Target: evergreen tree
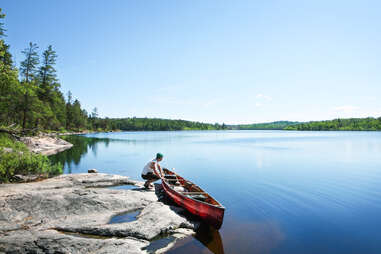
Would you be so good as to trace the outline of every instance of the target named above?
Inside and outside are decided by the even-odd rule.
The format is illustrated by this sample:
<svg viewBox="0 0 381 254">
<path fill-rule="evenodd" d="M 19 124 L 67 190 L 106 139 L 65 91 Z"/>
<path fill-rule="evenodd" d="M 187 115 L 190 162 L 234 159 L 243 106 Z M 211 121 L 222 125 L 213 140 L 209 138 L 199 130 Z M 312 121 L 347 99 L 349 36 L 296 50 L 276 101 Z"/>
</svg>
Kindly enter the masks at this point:
<svg viewBox="0 0 381 254">
<path fill-rule="evenodd" d="M 49 129 L 58 129 L 66 124 L 65 102 L 64 98 L 59 90 L 60 85 L 58 82 L 55 66 L 57 57 L 56 53 L 50 44 L 47 49 L 43 52 L 42 57 L 42 62 L 38 72 L 39 91 L 38 92 L 39 98 L 43 104 L 43 124 L 44 128 Z"/>
<path fill-rule="evenodd" d="M 98 118 L 98 111 L 97 107 L 95 107 L 92 112 L 91 117 L 91 118 L 95 118 L 93 119 Z"/>
<path fill-rule="evenodd" d="M 17 103 L 22 94 L 21 93 L 21 88 L 18 79 L 18 73 L 17 69 L 13 66 L 12 57 L 9 51 L 9 46 L 5 44 L 4 40 L 0 40 L 0 123 L 10 124 L 16 122 L 19 118 L 16 112 L 18 112 L 18 105 Z"/>
<path fill-rule="evenodd" d="M 52 93 L 51 106 L 51 108 L 53 112 L 55 117 L 54 122 L 50 123 L 52 124 L 52 129 L 59 130 L 57 129 L 64 128 L 66 125 L 66 104 L 64 96 L 61 91 L 57 88 L 55 88 Z"/>
<path fill-rule="evenodd" d="M 59 87 L 59 83 L 58 85 L 57 81 L 56 68 L 55 70 L 54 66 L 56 63 L 57 54 L 56 53 L 53 49 L 51 45 L 49 45 L 47 49 L 43 52 L 42 57 L 42 64 L 39 69 L 39 77 L 40 87 L 39 96 L 42 101 L 47 102 L 52 98 L 52 93 L 54 89 Z"/>
<path fill-rule="evenodd" d="M 21 75 L 25 82 L 28 83 L 35 78 L 35 76 L 37 72 L 37 67 L 39 63 L 39 59 L 38 54 L 37 52 L 38 48 L 37 44 L 30 42 L 29 47 L 23 50 L 22 52 L 25 56 L 25 60 L 21 62 L 20 71 L 21 71 Z"/>
<path fill-rule="evenodd" d="M 22 51 L 25 57 L 25 60 L 21 62 L 20 70 L 21 72 L 23 91 L 24 97 L 23 95 L 22 108 L 23 113 L 22 120 L 22 128 L 25 129 L 28 120 L 32 121 L 34 120 L 33 111 L 32 107 L 37 106 L 38 109 L 40 102 L 36 98 L 36 92 L 37 88 L 36 85 L 36 81 L 37 65 L 39 64 L 39 60 L 37 51 L 38 47 L 35 43 L 30 42 L 29 47 Z M 39 117 L 36 118 L 39 119 Z"/>
<path fill-rule="evenodd" d="M 15 113 L 17 110 L 15 102 L 20 95 L 20 89 L 18 81 L 18 75 L 17 70 L 13 67 L 12 56 L 9 51 L 9 45 L 6 44 L 2 38 L 5 34 L 4 24 L 1 20 L 5 17 L 0 7 L 0 124 L 1 123 L 9 124 L 18 119 Z"/>
<path fill-rule="evenodd" d="M 76 99 L 72 105 L 72 115 L 73 119 L 72 120 L 75 128 L 79 129 L 80 128 L 84 126 L 84 119 L 83 119 L 81 107 L 80 102 Z"/>
<path fill-rule="evenodd" d="M 2 19 L 6 18 L 5 17 L 5 15 L 6 14 L 2 13 L 2 9 L 0 7 L 0 38 L 4 37 L 5 35 L 5 31 L 6 31 L 4 27 L 4 22 L 3 24 Z"/>
<path fill-rule="evenodd" d="M 71 91 L 68 91 L 67 95 L 66 112 L 66 129 L 69 130 L 72 125 L 73 119 L 72 102 L 72 95 Z"/>
</svg>

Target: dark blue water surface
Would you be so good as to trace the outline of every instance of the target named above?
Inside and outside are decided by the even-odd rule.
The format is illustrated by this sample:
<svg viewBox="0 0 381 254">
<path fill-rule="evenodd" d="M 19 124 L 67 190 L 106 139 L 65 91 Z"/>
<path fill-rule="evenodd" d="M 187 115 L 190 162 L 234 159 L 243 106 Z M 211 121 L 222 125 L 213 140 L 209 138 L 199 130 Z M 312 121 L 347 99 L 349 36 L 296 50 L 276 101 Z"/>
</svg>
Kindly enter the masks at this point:
<svg viewBox="0 0 381 254">
<path fill-rule="evenodd" d="M 65 173 L 80 173 L 94 167 L 101 172 L 131 176 L 131 178 L 139 179 L 143 167 L 158 151 L 164 154 L 163 166 L 175 169 L 177 173 L 199 185 L 223 204 L 226 208 L 224 224 L 218 232 L 202 232 L 194 237 L 180 241 L 170 253 L 356 253 L 381 253 L 381 132 L 304 132 L 282 131 L 182 131 L 180 132 L 134 132 L 106 133 L 68 137 L 71 142 L 75 144 L 74 148 L 51 157 L 65 163 Z"/>
</svg>

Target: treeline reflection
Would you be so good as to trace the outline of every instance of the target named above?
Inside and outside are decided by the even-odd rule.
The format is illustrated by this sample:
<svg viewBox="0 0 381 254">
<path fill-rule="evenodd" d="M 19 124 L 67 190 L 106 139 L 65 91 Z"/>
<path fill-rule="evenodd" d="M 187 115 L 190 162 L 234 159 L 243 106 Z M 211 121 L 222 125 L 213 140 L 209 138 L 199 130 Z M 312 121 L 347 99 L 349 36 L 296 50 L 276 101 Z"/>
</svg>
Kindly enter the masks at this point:
<svg viewBox="0 0 381 254">
<path fill-rule="evenodd" d="M 49 156 L 49 158 L 53 163 L 59 162 L 63 165 L 64 169 L 64 173 L 72 173 L 72 165 L 79 165 L 82 157 L 86 154 L 91 151 L 97 157 L 97 148 L 99 143 L 104 144 L 107 148 L 112 139 L 106 138 L 91 138 L 83 136 L 63 136 L 62 138 L 73 144 L 72 148 L 59 153 L 54 155 Z"/>
</svg>

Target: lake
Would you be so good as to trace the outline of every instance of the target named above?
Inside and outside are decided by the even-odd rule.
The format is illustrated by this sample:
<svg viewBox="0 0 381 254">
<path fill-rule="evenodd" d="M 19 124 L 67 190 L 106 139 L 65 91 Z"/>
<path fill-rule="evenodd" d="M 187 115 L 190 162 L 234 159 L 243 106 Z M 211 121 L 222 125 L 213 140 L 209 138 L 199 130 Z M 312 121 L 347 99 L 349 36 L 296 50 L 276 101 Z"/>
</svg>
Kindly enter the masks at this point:
<svg viewBox="0 0 381 254">
<path fill-rule="evenodd" d="M 179 241 L 169 253 L 320 253 L 381 253 L 381 132 L 307 132 L 285 131 L 174 131 L 172 132 L 132 132 L 104 133 L 67 137 L 74 147 L 57 155 L 51 156 L 51 160 L 64 162 L 65 173 L 80 173 L 92 168 L 104 173 L 126 175 L 139 180 L 142 168 L 158 152 L 164 153 L 164 159 L 161 165 L 170 169 L 174 168 L 177 173 L 199 185 L 224 205 L 226 209 L 224 222 L 220 230 L 202 229 L 196 236 Z"/>
</svg>

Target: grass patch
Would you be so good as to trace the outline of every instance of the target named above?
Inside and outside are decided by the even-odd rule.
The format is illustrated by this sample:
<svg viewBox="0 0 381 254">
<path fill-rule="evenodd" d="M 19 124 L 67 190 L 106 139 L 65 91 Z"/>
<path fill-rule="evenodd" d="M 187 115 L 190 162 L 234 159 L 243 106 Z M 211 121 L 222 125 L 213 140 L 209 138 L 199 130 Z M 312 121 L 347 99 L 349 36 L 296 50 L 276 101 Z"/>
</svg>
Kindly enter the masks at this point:
<svg viewBox="0 0 381 254">
<path fill-rule="evenodd" d="M 30 153 L 24 143 L 13 140 L 13 138 L 7 134 L 1 132 L 0 137 L 0 183 L 11 182 L 14 175 L 42 175 L 48 177 L 60 174 L 63 172 L 63 167 L 61 163 L 51 163 L 47 156 L 38 154 Z M 13 150 L 11 150 L 4 148 L 9 148 Z"/>
<path fill-rule="evenodd" d="M 6 148 L 10 148 L 15 151 L 26 152 L 28 152 L 28 150 L 25 144 L 21 142 L 15 141 L 9 134 L 5 133 L 0 133 L 0 149 L 5 147 Z"/>
</svg>

